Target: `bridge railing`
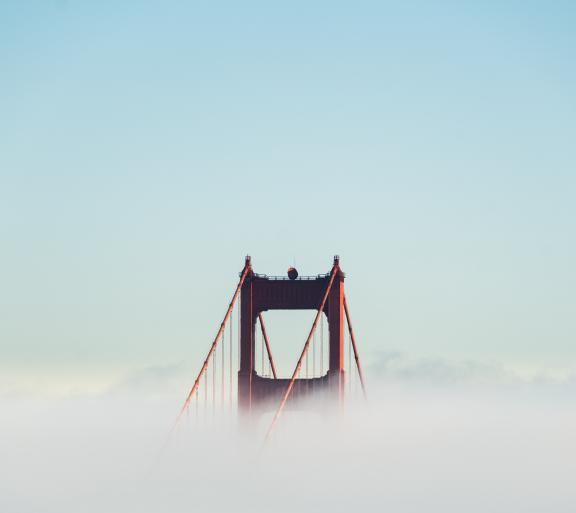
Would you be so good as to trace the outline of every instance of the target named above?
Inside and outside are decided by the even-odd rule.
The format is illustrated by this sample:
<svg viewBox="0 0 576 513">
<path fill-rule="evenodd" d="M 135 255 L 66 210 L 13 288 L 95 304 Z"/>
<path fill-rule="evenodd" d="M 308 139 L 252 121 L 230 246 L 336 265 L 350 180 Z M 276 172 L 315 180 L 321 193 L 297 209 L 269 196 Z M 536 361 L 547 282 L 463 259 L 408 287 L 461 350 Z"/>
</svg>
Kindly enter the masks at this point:
<svg viewBox="0 0 576 513">
<path fill-rule="evenodd" d="M 320 274 L 313 276 L 299 276 L 293 280 L 287 276 L 271 276 L 264 274 L 260 274 L 254 273 L 254 277 L 261 279 L 271 280 L 288 281 L 309 281 L 323 279 L 327 279 L 331 276 L 329 273 L 325 274 Z"/>
</svg>

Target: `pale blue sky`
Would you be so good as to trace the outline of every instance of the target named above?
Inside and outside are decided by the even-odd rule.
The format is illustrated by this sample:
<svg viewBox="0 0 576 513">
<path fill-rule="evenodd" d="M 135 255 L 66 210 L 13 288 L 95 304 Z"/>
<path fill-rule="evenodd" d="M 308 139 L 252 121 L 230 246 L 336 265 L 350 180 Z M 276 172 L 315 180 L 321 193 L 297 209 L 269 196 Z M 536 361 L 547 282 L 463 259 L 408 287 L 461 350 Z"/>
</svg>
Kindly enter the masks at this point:
<svg viewBox="0 0 576 513">
<path fill-rule="evenodd" d="M 536 368 L 576 369 L 576 201 L 576 66 L 576 9 L 572 2 L 226 2 L 2 1 L 0 9 L 0 226 L 1 233 L 0 366 L 4 374 L 92 372 L 97 376 L 143 366 L 201 359 L 217 327 L 247 252 L 252 255 L 257 272 L 282 273 L 295 259 L 302 274 L 328 271 L 333 253 L 341 254 L 353 316 L 366 359 L 390 350 L 460 359 L 487 359 Z"/>
</svg>

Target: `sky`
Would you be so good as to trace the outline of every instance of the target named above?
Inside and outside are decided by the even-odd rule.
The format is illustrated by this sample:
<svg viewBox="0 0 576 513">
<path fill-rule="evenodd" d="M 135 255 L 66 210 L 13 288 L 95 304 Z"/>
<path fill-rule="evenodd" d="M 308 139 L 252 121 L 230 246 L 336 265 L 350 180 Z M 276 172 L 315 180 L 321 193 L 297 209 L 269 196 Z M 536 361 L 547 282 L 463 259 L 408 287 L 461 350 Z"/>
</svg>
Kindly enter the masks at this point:
<svg viewBox="0 0 576 513">
<path fill-rule="evenodd" d="M 365 2 L 234 2 L 3 0 L 0 4 L 0 385 L 3 395 L 102 391 L 147 369 L 185 368 L 190 378 L 209 347 L 248 253 L 257 273 L 282 274 L 294 263 L 303 276 L 329 271 L 334 253 L 340 255 L 354 324 L 368 372 L 399 376 L 482 373 L 489 377 L 503 372 L 530 380 L 567 380 L 576 375 L 576 201 L 576 67 L 576 8 L 572 2 Z M 275 327 L 277 345 L 292 343 L 288 321 Z"/>
</svg>

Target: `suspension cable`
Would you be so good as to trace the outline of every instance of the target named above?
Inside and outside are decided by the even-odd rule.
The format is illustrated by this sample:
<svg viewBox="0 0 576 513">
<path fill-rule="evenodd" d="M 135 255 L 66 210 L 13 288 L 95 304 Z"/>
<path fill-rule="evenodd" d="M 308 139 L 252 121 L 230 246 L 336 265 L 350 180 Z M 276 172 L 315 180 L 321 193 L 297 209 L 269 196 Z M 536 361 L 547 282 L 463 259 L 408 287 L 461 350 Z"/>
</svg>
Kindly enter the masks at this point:
<svg viewBox="0 0 576 513">
<path fill-rule="evenodd" d="M 212 375 L 213 379 L 212 388 L 212 415 L 214 416 L 215 412 L 216 398 L 216 375 L 217 367 L 216 350 L 213 354 L 212 361 Z"/>
<path fill-rule="evenodd" d="M 233 318 L 233 312 L 232 310 L 230 319 L 229 330 L 229 337 L 230 335 L 229 344 L 229 394 L 230 410 L 232 407 L 232 395 L 233 391 L 232 387 L 233 373 L 232 369 L 233 363 L 233 325 L 234 327 Z"/>
<path fill-rule="evenodd" d="M 241 363 L 241 316 L 242 318 L 241 312 L 242 298 L 240 297 L 238 302 L 237 311 L 237 369 L 240 369 Z"/>
<path fill-rule="evenodd" d="M 177 424 L 185 410 L 188 408 L 191 398 L 198 387 L 202 376 L 205 372 L 208 366 L 210 357 L 211 357 L 215 350 L 222 334 L 245 279 L 251 269 L 250 262 L 248 258 L 247 258 L 245 266 L 231 301 L 229 305 L 224 318 L 222 322 L 206 358 L 198 375 L 187 397 L 176 421 Z"/>
<path fill-rule="evenodd" d="M 204 376 L 204 417 L 206 417 L 207 408 L 208 404 L 208 383 L 207 381 L 208 377 L 208 373 L 205 373 Z"/>
<path fill-rule="evenodd" d="M 320 376 L 323 376 L 324 370 L 324 316 L 322 316 L 320 322 L 321 341 L 320 350 Z"/>
<path fill-rule="evenodd" d="M 277 379 L 277 373 L 275 365 L 273 358 L 269 341 L 262 314 L 260 313 L 258 317 L 259 319 L 262 334 L 266 348 L 268 356 L 269 365 L 271 369 L 274 379 Z"/>
<path fill-rule="evenodd" d="M 309 378 L 309 355 L 307 351 L 306 355 L 305 364 L 305 370 L 306 378 Z"/>
<path fill-rule="evenodd" d="M 263 377 L 265 374 L 265 369 L 264 350 L 264 339 L 261 332 L 260 336 L 260 340 L 261 344 L 260 343 L 261 363 L 261 371 Z"/>
<path fill-rule="evenodd" d="M 349 333 L 348 335 L 348 388 L 349 394 L 351 397 L 352 393 L 352 345 Z"/>
<path fill-rule="evenodd" d="M 225 330 L 222 335 L 221 358 L 221 409 L 224 410 L 225 398 Z"/>
<path fill-rule="evenodd" d="M 343 301 L 346 318 L 355 358 L 356 362 L 356 365 L 363 393 L 365 399 L 367 399 L 367 395 L 365 385 L 363 374 L 361 367 L 360 362 L 357 346 L 355 340 L 354 333 L 349 312 L 346 296 L 344 296 Z"/>
<path fill-rule="evenodd" d="M 313 336 L 312 349 L 313 349 L 312 353 L 312 366 L 313 372 L 312 370 L 313 378 L 317 377 L 316 376 L 316 334 L 315 332 Z"/>
</svg>

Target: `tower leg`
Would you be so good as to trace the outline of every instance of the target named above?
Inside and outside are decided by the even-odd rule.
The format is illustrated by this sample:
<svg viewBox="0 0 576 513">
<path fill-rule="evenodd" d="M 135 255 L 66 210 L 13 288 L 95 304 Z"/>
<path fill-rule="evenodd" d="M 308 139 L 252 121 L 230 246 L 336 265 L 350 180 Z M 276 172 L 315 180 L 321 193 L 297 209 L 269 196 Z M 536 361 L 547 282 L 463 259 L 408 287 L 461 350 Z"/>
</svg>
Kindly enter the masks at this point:
<svg viewBox="0 0 576 513">
<path fill-rule="evenodd" d="M 240 346 L 240 368 L 238 374 L 238 401 L 239 413 L 243 416 L 249 416 L 252 408 L 252 402 L 253 395 L 252 386 L 254 363 L 254 333 L 256 320 L 253 309 L 253 292 L 252 294 L 253 283 L 249 276 L 242 287 L 241 296 Z"/>
<path fill-rule="evenodd" d="M 329 294 L 327 311 L 329 330 L 329 364 L 328 377 L 331 394 L 334 394 L 339 402 L 343 402 L 345 388 L 344 351 L 344 275 L 338 270 L 339 274 L 333 284 Z"/>
</svg>

